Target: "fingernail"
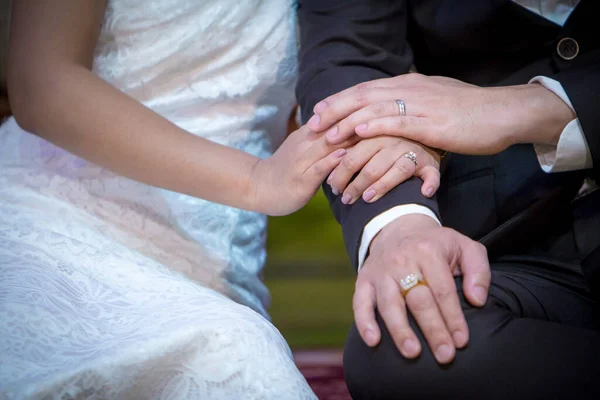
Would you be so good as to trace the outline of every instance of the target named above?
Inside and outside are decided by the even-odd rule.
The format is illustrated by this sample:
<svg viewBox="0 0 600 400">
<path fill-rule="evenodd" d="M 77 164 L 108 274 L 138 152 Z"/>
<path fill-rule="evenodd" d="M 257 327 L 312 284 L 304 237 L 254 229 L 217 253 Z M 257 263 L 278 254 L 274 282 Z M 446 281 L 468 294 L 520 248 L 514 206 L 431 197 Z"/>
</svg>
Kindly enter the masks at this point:
<svg viewBox="0 0 600 400">
<path fill-rule="evenodd" d="M 376 335 L 374 331 L 370 329 L 367 329 L 365 333 L 365 335 L 366 341 L 369 346 L 374 346 L 376 343 L 377 339 Z"/>
<path fill-rule="evenodd" d="M 328 177 L 326 182 L 329 183 L 330 183 L 333 178 L 334 174 L 335 171 L 332 171 Z"/>
<path fill-rule="evenodd" d="M 332 193 L 336 196 L 340 194 L 340 193 L 335 187 L 331 186 Z"/>
<path fill-rule="evenodd" d="M 443 344 L 438 347 L 436 353 L 435 351 L 435 356 L 438 361 L 444 363 L 449 361 L 452 357 L 453 352 L 452 348 L 448 345 L 447 344 Z"/>
<path fill-rule="evenodd" d="M 307 124 L 311 129 L 318 129 L 319 124 L 320 122 L 320 118 L 319 114 L 314 114 L 309 120 Z"/>
<path fill-rule="evenodd" d="M 336 156 L 338 157 L 342 157 L 346 154 L 346 150 L 344 149 L 340 149 L 336 151 Z"/>
<path fill-rule="evenodd" d="M 347 204 L 349 203 L 351 199 L 351 195 L 347 194 L 349 193 L 344 193 L 341 200 L 343 204 Z"/>
<path fill-rule="evenodd" d="M 430 187 L 425 190 L 425 193 L 427 197 L 431 197 L 433 193 L 433 188 Z"/>
<path fill-rule="evenodd" d="M 473 294 L 475 298 L 479 303 L 480 305 L 484 305 L 486 301 L 487 295 L 487 290 L 483 287 L 479 285 L 476 285 L 473 290 Z"/>
<path fill-rule="evenodd" d="M 414 356 L 418 353 L 419 349 L 419 347 L 415 340 L 411 339 L 407 339 L 403 342 L 402 347 L 404 351 L 407 356 Z"/>
<path fill-rule="evenodd" d="M 368 189 L 363 195 L 363 197 L 364 201 L 368 202 L 372 199 L 373 199 L 376 193 L 373 189 Z"/>
<path fill-rule="evenodd" d="M 332 139 L 336 137 L 338 132 L 338 128 L 337 125 L 327 131 L 326 136 L 330 139 Z"/>
<path fill-rule="evenodd" d="M 356 133 L 360 133 L 365 132 L 367 131 L 368 125 L 366 124 L 361 124 L 357 126 L 356 125 L 355 131 Z"/>
<path fill-rule="evenodd" d="M 314 108 L 313 110 L 315 113 L 319 113 L 326 109 L 328 105 L 327 102 L 323 101 L 322 101 L 318 103 L 317 103 Z"/>
<path fill-rule="evenodd" d="M 467 341 L 467 336 L 461 331 L 455 331 L 452 336 L 455 344 L 457 347 L 461 348 L 465 346 Z"/>
</svg>

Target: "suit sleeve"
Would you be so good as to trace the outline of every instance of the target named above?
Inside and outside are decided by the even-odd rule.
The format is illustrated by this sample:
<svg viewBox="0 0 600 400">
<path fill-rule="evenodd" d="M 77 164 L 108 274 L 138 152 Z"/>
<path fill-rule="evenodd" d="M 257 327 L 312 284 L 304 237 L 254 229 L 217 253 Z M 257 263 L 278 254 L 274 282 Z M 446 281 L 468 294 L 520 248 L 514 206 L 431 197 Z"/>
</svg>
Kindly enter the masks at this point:
<svg viewBox="0 0 600 400">
<path fill-rule="evenodd" d="M 587 65 L 561 72 L 551 77 L 561 83 L 573 106 L 580 124 L 592 157 L 594 172 L 597 177 L 600 170 L 600 114 L 597 109 L 600 102 L 600 55 L 593 61 Z"/>
<path fill-rule="evenodd" d="M 413 60 L 412 53 L 406 41 L 407 27 L 407 11 L 406 0 L 300 0 L 298 10 L 301 37 L 300 72 L 296 93 L 301 108 L 303 122 L 308 120 L 316 103 L 333 94 L 362 82 L 400 75 L 408 72 Z M 339 196 L 333 195 L 328 184 L 322 186 L 336 218 L 342 227 L 345 244 L 354 267 L 358 267 L 358 252 L 364 227 L 375 217 L 396 206 L 406 204 L 418 204 L 429 208 L 440 218 L 435 198 L 428 199 L 420 194 L 421 180 L 413 178 L 394 189 L 373 204 L 365 203 L 362 199 L 349 206 L 342 204 Z"/>
</svg>

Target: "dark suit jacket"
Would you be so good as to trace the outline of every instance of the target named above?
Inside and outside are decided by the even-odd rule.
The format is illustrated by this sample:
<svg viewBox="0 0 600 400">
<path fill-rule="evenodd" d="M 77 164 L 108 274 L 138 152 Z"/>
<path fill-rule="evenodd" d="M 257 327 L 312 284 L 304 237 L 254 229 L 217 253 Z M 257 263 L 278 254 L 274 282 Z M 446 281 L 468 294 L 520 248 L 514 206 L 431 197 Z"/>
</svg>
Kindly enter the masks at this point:
<svg viewBox="0 0 600 400">
<path fill-rule="evenodd" d="M 423 74 L 448 76 L 482 86 L 521 84 L 538 75 L 550 77 L 560 82 L 574 105 L 594 161 L 594 170 L 548 175 L 541 171 L 531 145 L 515 146 L 504 153 L 491 157 L 465 157 L 453 155 L 443 178 L 443 185 L 436 199 L 427 199 L 420 194 L 420 180 L 413 179 L 401 185 L 372 205 L 360 201 L 347 207 L 323 185 L 336 217 L 341 224 L 350 257 L 356 267 L 359 242 L 364 226 L 375 216 L 396 205 L 411 203 L 427 206 L 443 218 L 444 223 L 476 239 L 497 243 L 497 232 L 510 232 L 506 225 L 518 226 L 521 232 L 533 223 L 510 224 L 511 219 L 529 220 L 521 214 L 537 206 L 539 213 L 548 213 L 550 209 L 539 206 L 543 199 L 552 198 L 551 207 L 568 206 L 586 174 L 598 174 L 600 163 L 600 0 L 582 0 L 562 28 L 508 0 L 300 0 L 298 10 L 301 33 L 300 77 L 297 87 L 297 95 L 305 122 L 311 116 L 314 105 L 327 96 L 364 81 L 406 74 L 412 64 Z M 579 54 L 570 61 L 560 58 L 556 45 L 565 37 L 574 38 L 579 45 Z M 597 246 L 588 245 L 584 252 L 589 253 Z M 598 206 L 591 206 L 592 212 L 598 211 Z M 589 234 L 600 237 L 597 230 Z"/>
</svg>

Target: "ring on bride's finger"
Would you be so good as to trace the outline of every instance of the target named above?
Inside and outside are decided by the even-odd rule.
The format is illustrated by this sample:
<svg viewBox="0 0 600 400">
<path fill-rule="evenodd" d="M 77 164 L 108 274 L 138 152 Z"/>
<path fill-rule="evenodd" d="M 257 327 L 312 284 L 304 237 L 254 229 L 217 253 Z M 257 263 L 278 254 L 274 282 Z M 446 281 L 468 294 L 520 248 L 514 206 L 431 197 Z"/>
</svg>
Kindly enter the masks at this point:
<svg viewBox="0 0 600 400">
<path fill-rule="evenodd" d="M 400 117 L 401 116 L 406 116 L 406 107 L 404 101 L 397 99 L 399 100 L 395 100 L 398 106 L 399 110 Z"/>
<path fill-rule="evenodd" d="M 418 166 L 417 155 L 415 152 L 411 151 L 401 156 L 401 158 L 406 158 L 412 161 L 415 165 L 416 168 Z"/>
<path fill-rule="evenodd" d="M 427 285 L 421 274 L 417 273 L 412 273 L 400 280 L 401 292 L 403 297 L 406 297 L 409 291 L 415 287 L 419 285 L 423 285 L 427 286 Z"/>
</svg>

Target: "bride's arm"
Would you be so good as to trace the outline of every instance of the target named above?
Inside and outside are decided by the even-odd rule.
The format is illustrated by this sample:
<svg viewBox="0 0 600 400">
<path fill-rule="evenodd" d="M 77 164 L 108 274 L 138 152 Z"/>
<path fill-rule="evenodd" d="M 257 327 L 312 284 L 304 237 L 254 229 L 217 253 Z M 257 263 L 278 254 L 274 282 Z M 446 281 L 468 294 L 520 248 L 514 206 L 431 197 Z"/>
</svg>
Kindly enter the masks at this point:
<svg viewBox="0 0 600 400">
<path fill-rule="evenodd" d="M 250 175 L 258 159 L 246 153 L 199 138 L 181 129 L 105 82 L 91 72 L 92 58 L 103 19 L 105 2 L 94 0 L 56 0 L 52 1 L 18 0 L 14 4 L 11 32 L 8 79 L 9 96 L 15 117 L 21 127 L 83 158 L 123 175 L 142 182 L 199 197 L 212 201 L 247 209 L 254 209 Z"/>
<path fill-rule="evenodd" d="M 94 52 L 103 19 L 105 2 L 98 0 L 14 0 L 9 55 L 8 83 L 9 97 L 15 118 L 21 127 L 85 159 L 125 176 L 145 183 L 227 205 L 274 215 L 288 214 L 303 206 L 316 191 L 320 184 L 339 162 L 343 152 L 335 150 L 346 145 L 330 146 L 323 136 L 314 135 L 306 128 L 301 128 L 288 137 L 275 155 L 264 161 L 244 152 L 214 143 L 184 131 L 96 76 L 91 70 Z"/>
</svg>

